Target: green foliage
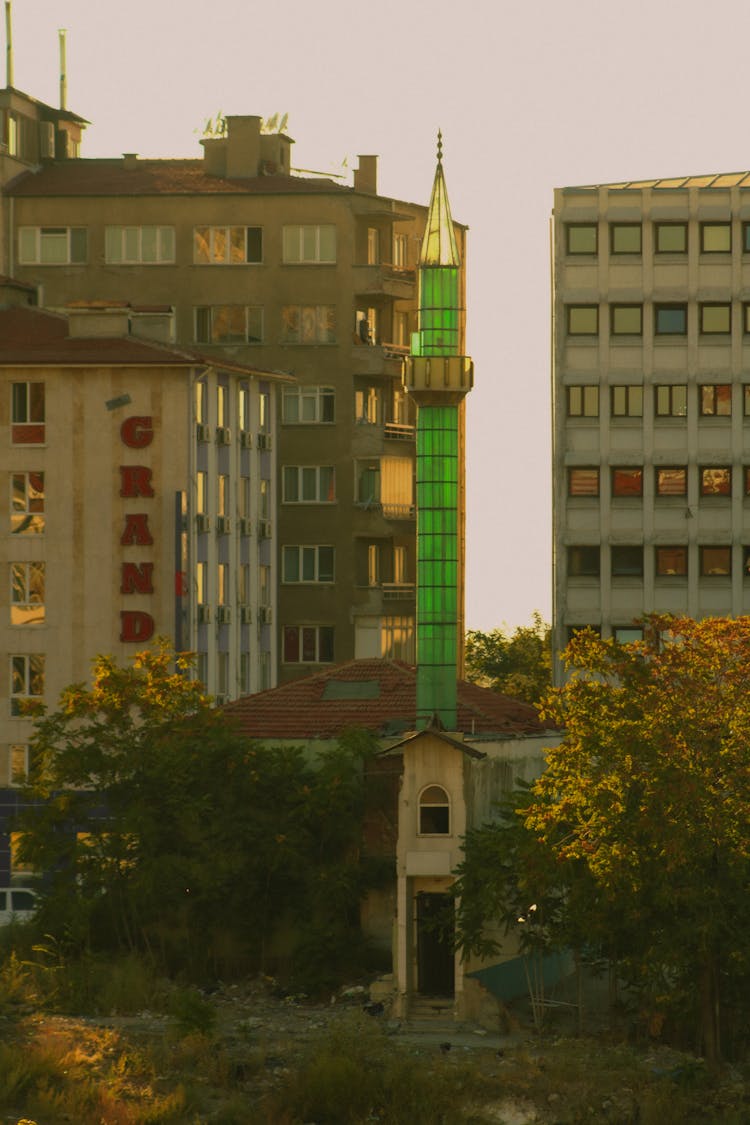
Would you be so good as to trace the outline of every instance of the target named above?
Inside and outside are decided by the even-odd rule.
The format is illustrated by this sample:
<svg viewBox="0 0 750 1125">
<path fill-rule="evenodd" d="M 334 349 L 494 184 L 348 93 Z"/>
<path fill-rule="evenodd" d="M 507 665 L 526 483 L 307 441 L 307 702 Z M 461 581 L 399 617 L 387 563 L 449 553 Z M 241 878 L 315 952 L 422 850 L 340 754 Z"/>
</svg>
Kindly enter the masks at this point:
<svg viewBox="0 0 750 1125">
<path fill-rule="evenodd" d="M 746 1013 L 750 990 L 750 905 L 746 892 L 750 870 L 750 618 L 693 620 L 654 616 L 647 619 L 644 641 L 622 646 L 583 632 L 570 643 L 566 656 L 572 675 L 564 687 L 548 694 L 540 713 L 566 732 L 560 745 L 549 750 L 547 770 L 515 808 L 519 827 L 490 826 L 468 837 L 461 879 L 461 925 L 467 949 L 475 945 L 481 914 L 507 917 L 523 901 L 543 904 L 541 933 L 554 945 L 570 944 L 615 962 L 621 978 L 634 990 L 651 1033 L 682 1027 L 686 1043 L 700 1041 L 709 1058 L 720 1053 L 720 1025 L 731 1026 L 735 1052 L 750 1035 Z M 475 905 L 463 904 L 463 894 L 475 895 Z"/>
<path fill-rule="evenodd" d="M 551 685 L 551 652 L 550 627 L 544 623 L 539 612 L 534 612 L 530 626 L 519 626 L 509 635 L 500 628 L 487 633 L 475 630 L 468 632 L 466 638 L 466 674 L 468 680 L 533 704 L 538 702 Z"/>
<path fill-rule="evenodd" d="M 69 949 L 145 952 L 161 967 L 195 977 L 243 973 L 270 963 L 276 936 L 283 927 L 306 931 L 314 924 L 351 937 L 358 933 L 359 902 L 374 878 L 371 858 L 363 854 L 364 762 L 374 750 L 374 739 L 360 732 L 344 737 L 336 748 L 310 763 L 299 748 L 269 751 L 242 738 L 181 671 L 171 671 L 175 656 L 164 643 L 137 655 L 131 667 L 120 668 L 107 656 L 96 659 L 91 689 L 77 684 L 63 692 L 58 711 L 38 717 L 31 744 L 32 769 L 26 798 L 32 803 L 19 819 L 22 857 L 46 874 L 38 925 Z"/>
<path fill-rule="evenodd" d="M 213 1031 L 216 1020 L 216 1010 L 197 989 L 191 988 L 177 989 L 170 995 L 168 1003 L 168 1011 L 181 1034 L 186 1035 L 194 1033 L 207 1037 Z"/>
</svg>

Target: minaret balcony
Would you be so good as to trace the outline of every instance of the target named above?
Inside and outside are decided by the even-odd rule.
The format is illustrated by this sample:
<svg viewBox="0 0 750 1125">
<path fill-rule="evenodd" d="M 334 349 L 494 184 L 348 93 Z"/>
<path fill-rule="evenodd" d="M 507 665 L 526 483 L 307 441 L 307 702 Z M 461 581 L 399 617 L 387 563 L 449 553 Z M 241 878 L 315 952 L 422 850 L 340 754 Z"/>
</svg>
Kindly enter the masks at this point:
<svg viewBox="0 0 750 1125">
<path fill-rule="evenodd" d="M 403 388 L 418 401 L 427 404 L 431 402 L 459 402 L 473 387 L 473 362 L 469 357 L 453 355 L 445 356 L 410 356 L 405 359 L 403 370 Z"/>
<path fill-rule="evenodd" d="M 416 271 L 387 264 L 354 265 L 354 293 L 359 296 L 384 296 L 396 299 L 412 299 L 416 292 Z"/>
</svg>

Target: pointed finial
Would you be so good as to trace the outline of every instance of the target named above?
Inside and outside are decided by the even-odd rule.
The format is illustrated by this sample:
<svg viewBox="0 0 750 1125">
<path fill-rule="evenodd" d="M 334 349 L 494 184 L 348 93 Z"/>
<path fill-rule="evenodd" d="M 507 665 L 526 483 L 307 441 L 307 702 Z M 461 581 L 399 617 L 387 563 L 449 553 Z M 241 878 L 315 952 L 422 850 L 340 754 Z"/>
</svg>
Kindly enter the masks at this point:
<svg viewBox="0 0 750 1125">
<path fill-rule="evenodd" d="M 441 130 L 438 130 L 437 151 L 437 160 L 438 164 L 442 164 L 442 134 Z"/>
</svg>

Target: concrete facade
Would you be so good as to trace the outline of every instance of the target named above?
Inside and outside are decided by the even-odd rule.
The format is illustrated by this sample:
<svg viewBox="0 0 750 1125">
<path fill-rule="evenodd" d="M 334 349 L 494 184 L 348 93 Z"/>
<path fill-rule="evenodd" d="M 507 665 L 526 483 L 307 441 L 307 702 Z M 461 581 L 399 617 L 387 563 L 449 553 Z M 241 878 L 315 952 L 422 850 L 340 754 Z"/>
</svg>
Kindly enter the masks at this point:
<svg viewBox="0 0 750 1125">
<path fill-rule="evenodd" d="M 552 223 L 553 245 L 554 647 L 559 652 L 575 628 L 586 624 L 625 641 L 640 635 L 633 621 L 648 612 L 669 612 L 696 617 L 750 613 L 750 429 L 750 320 L 750 176 L 739 173 L 557 190 Z"/>
<path fill-rule="evenodd" d="M 377 194 L 377 157 L 361 155 L 352 188 L 322 177 L 292 175 L 290 137 L 262 132 L 259 117 L 228 117 L 225 136 L 203 139 L 203 159 L 152 161 L 129 154 L 114 160 L 83 160 L 77 153 L 83 119 L 48 108 L 7 89 L 0 92 L 5 153 L 0 143 L 0 227 L 5 235 L 0 273 L 37 287 L 44 306 L 65 309 L 71 302 L 122 301 L 172 309 L 169 340 L 246 364 L 291 373 L 299 384 L 279 394 L 277 462 L 266 518 L 273 521 L 280 580 L 276 638 L 279 682 L 297 678 L 324 662 L 383 655 L 414 660 L 415 572 L 414 415 L 401 386 L 401 366 L 416 326 L 416 261 L 427 208 Z M 28 117 L 24 135 L 49 134 L 38 118 L 44 112 L 54 120 L 56 158 L 44 158 L 38 149 L 19 150 L 19 120 Z M 455 224 L 461 259 L 465 263 L 465 228 Z M 231 419 L 225 429 L 234 443 L 239 425 Z M 463 564 L 459 569 L 459 604 L 463 608 Z"/>
</svg>

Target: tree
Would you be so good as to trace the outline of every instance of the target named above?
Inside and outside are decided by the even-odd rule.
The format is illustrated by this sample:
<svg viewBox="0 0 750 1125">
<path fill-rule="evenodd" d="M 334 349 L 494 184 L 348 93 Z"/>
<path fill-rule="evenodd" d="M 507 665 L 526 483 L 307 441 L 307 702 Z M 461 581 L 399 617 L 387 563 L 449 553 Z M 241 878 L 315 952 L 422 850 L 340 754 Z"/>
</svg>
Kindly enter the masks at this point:
<svg viewBox="0 0 750 1125">
<path fill-rule="evenodd" d="M 544 623 L 539 612 L 534 612 L 531 626 L 518 626 L 510 636 L 500 628 L 487 633 L 476 630 L 468 631 L 466 638 L 466 675 L 470 681 L 531 703 L 536 703 L 551 685 L 551 652 L 550 627 Z"/>
<path fill-rule="evenodd" d="M 615 961 L 620 975 L 661 1013 L 696 1018 L 703 1049 L 710 1059 L 720 1056 L 722 1027 L 732 1013 L 735 1034 L 746 1010 L 750 975 L 750 816 L 750 618 L 694 620 L 653 615 L 645 621 L 645 640 L 621 646 L 587 631 L 576 636 L 565 651 L 572 678 L 543 702 L 542 715 L 566 731 L 561 744 L 548 751 L 548 766 L 517 815 L 527 841 L 516 853 L 520 858 L 519 878 L 530 895 L 534 858 L 540 875 L 540 894 L 548 894 L 550 873 L 558 888 L 558 915 L 549 920 L 558 943 L 583 944 Z M 497 884 L 508 877 L 506 871 L 487 874 Z M 537 865 L 546 856 L 546 873 Z"/>
<path fill-rule="evenodd" d="M 167 968 L 201 972 L 239 967 L 265 967 L 278 930 L 302 923 L 305 935 L 315 923 L 331 945 L 334 929 L 339 942 L 353 946 L 358 932 L 358 903 L 376 872 L 361 847 L 364 798 L 363 762 L 374 749 L 368 735 L 351 736 L 313 763 L 297 748 L 270 751 L 242 737 L 185 674 L 188 661 L 162 643 L 136 656 L 131 667 L 121 668 L 108 656 L 94 661 L 92 685 L 74 684 L 62 694 L 57 712 L 38 716 L 30 746 L 32 766 L 27 795 L 32 805 L 19 818 L 22 857 L 44 872 L 43 920 L 46 927 L 88 947 L 146 950 Z"/>
</svg>

